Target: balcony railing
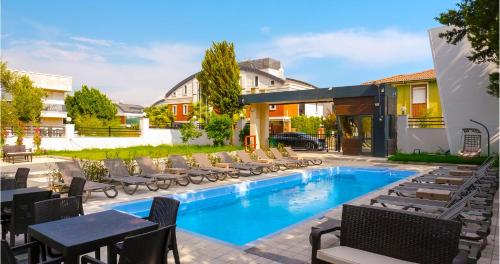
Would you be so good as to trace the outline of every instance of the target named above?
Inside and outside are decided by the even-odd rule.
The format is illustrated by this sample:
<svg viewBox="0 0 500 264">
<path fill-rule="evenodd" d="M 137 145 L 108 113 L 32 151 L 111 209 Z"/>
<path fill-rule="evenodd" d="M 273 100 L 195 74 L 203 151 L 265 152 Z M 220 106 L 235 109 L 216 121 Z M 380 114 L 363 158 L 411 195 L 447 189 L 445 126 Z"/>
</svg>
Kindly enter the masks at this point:
<svg viewBox="0 0 500 264">
<path fill-rule="evenodd" d="M 415 117 L 411 118 L 408 118 L 408 127 L 411 128 L 444 128 L 445 126 L 444 118 L 442 117 Z"/>
<path fill-rule="evenodd" d="M 30 126 L 22 126 L 23 134 L 26 137 L 32 137 L 35 133 L 35 132 L 38 128 L 42 137 L 61 137 L 65 136 L 65 127 L 61 126 L 42 126 L 38 127 Z M 6 133 L 6 136 L 15 136 L 15 132 L 13 128 L 9 127 L 4 128 L 4 129 Z"/>
<path fill-rule="evenodd" d="M 67 112 L 65 105 L 49 104 L 45 104 L 43 108 L 43 111 L 54 112 Z"/>
</svg>

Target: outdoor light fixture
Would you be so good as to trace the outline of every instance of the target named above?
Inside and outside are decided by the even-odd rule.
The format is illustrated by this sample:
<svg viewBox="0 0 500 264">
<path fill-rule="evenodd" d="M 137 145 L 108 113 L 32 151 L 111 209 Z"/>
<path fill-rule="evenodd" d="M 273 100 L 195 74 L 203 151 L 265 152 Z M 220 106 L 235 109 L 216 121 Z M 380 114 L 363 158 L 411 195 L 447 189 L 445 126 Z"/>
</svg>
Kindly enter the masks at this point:
<svg viewBox="0 0 500 264">
<path fill-rule="evenodd" d="M 406 106 L 402 106 L 401 109 L 402 115 L 405 115 L 407 110 Z"/>
<path fill-rule="evenodd" d="M 67 123 L 71 123 L 72 119 L 72 118 L 68 116 L 67 118 L 66 116 L 66 121 Z"/>
<path fill-rule="evenodd" d="M 376 106 L 374 107 L 379 107 L 380 106 L 380 102 L 379 104 L 378 102 L 374 104 Z"/>
</svg>

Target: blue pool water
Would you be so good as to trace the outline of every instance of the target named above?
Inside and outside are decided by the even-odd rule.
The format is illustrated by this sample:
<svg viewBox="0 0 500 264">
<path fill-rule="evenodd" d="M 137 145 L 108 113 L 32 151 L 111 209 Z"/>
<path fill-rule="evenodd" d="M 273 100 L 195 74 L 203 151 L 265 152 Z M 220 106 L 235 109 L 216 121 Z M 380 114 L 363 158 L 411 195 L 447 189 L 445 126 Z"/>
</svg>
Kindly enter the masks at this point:
<svg viewBox="0 0 500 264">
<path fill-rule="evenodd" d="M 170 196 L 181 201 L 177 225 L 180 228 L 239 246 L 245 245 L 253 241 L 276 232 L 286 227 L 297 223 L 374 190 L 414 174 L 414 171 L 393 170 L 384 168 L 334 167 L 292 174 L 287 176 L 255 181 L 250 181 L 236 184 L 173 195 Z M 151 199 L 116 205 L 111 208 L 142 217 L 147 216 L 151 205 Z"/>
</svg>

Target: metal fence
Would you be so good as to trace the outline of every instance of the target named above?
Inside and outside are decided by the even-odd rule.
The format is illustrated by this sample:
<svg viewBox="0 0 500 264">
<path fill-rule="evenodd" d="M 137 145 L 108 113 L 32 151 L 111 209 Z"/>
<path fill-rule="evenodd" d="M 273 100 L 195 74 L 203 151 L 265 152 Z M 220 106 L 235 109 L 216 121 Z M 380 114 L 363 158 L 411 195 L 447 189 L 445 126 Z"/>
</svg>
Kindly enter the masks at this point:
<svg viewBox="0 0 500 264">
<path fill-rule="evenodd" d="M 297 133 L 291 132 L 293 133 L 286 133 L 270 134 L 269 139 L 269 144 L 272 148 L 281 144 L 285 146 L 290 146 L 297 149 L 301 149 L 313 151 L 340 151 L 340 146 L 338 143 L 339 141 L 337 133 L 323 134 Z"/>
<path fill-rule="evenodd" d="M 408 118 L 408 127 L 411 128 L 444 128 L 445 126 L 444 118 L 442 117 L 417 117 L 419 118 L 411 117 L 413 118 Z"/>
<path fill-rule="evenodd" d="M 173 124 L 168 123 L 156 124 L 152 124 L 150 123 L 149 127 L 151 128 L 155 128 L 172 129 L 180 129 L 185 123 L 171 123 Z M 197 126 L 198 129 L 204 129 L 204 125 L 198 123 L 194 125 Z"/>
<path fill-rule="evenodd" d="M 107 127 L 99 128 L 79 127 L 75 130 L 77 130 L 78 135 L 82 136 L 105 137 L 140 137 L 141 135 L 141 130 L 136 128 L 118 127 L 120 128 Z"/>
<path fill-rule="evenodd" d="M 34 126 L 23 126 L 25 127 L 21 127 L 24 137 L 32 137 L 35 133 L 35 132 L 38 128 L 42 137 L 64 137 L 65 135 L 65 127 L 63 126 L 42 126 L 38 127 Z M 11 127 L 8 127 L 4 129 L 6 133 L 6 136 L 15 136 L 15 130 Z"/>
</svg>

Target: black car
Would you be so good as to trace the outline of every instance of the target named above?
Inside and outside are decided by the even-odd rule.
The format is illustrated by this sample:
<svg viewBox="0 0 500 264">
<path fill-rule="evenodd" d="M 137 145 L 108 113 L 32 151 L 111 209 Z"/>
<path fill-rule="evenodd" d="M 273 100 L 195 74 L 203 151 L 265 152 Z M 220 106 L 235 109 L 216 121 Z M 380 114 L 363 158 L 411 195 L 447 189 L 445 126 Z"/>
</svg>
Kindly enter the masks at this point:
<svg viewBox="0 0 500 264">
<path fill-rule="evenodd" d="M 324 139 L 319 139 L 311 135 L 299 132 L 285 132 L 280 134 L 270 135 L 270 141 L 271 145 L 276 144 L 282 144 L 286 146 L 290 146 L 295 149 L 318 150 L 323 150 L 325 146 L 325 142 Z"/>
</svg>

